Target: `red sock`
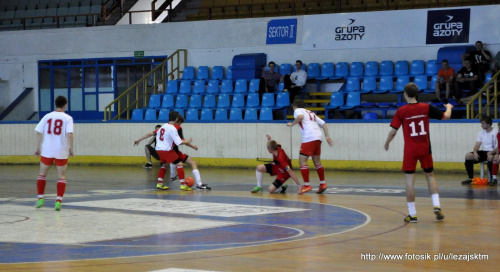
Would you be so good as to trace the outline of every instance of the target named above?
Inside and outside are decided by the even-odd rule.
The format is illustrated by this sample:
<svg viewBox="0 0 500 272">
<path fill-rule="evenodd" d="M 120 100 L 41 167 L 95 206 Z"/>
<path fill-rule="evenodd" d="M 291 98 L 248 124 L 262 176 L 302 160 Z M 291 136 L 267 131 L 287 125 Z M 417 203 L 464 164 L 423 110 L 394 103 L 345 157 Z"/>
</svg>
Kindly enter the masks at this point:
<svg viewBox="0 0 500 272">
<path fill-rule="evenodd" d="M 45 188 L 46 184 L 46 177 L 42 175 L 38 175 L 37 182 L 37 191 L 39 198 L 43 198 Z"/>
<path fill-rule="evenodd" d="M 158 183 L 163 183 L 163 178 L 165 177 L 166 171 L 167 171 L 166 166 L 162 165 L 159 171 L 158 178 Z"/>
<path fill-rule="evenodd" d="M 498 164 L 493 163 L 492 168 L 492 175 L 497 175 L 498 173 L 499 168 L 499 164 L 497 163 Z"/>
<path fill-rule="evenodd" d="M 300 167 L 301 174 L 303 178 L 304 182 L 308 183 L 309 181 L 309 170 L 307 165 L 305 165 Z"/>
<path fill-rule="evenodd" d="M 316 166 L 316 168 L 320 181 L 324 181 L 325 180 L 324 169 L 322 165 L 320 164 L 314 166 Z"/>
<path fill-rule="evenodd" d="M 186 184 L 184 180 L 185 180 L 185 174 L 183 169 L 183 165 L 182 164 L 178 164 L 180 165 L 177 165 L 177 171 L 178 177 L 181 182 L 182 185 L 185 185 Z"/>
<path fill-rule="evenodd" d="M 57 201 L 61 202 L 65 192 L 66 184 L 66 180 L 64 179 L 59 179 L 57 185 L 57 196 L 56 201 Z"/>
</svg>

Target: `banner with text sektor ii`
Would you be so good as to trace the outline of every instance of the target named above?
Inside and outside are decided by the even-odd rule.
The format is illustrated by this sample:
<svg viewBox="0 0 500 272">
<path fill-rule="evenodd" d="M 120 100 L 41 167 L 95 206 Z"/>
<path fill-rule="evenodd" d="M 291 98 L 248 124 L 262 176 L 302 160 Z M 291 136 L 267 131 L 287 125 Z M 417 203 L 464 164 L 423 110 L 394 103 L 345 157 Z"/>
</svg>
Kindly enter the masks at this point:
<svg viewBox="0 0 500 272">
<path fill-rule="evenodd" d="M 427 18 L 427 27 L 426 44 L 437 44 L 460 43 L 469 43 L 470 15 L 470 9 L 451 9 L 447 10 L 429 10 Z"/>
</svg>

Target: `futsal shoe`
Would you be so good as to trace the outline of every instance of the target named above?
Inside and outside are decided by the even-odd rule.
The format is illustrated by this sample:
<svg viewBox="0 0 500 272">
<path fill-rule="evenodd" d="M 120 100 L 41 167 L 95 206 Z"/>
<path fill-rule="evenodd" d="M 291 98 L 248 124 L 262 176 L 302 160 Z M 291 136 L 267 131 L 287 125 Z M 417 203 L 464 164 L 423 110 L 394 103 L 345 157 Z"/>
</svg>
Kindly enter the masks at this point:
<svg viewBox="0 0 500 272">
<path fill-rule="evenodd" d="M 143 166 L 143 168 L 148 169 L 152 169 L 153 165 L 151 163 L 147 163 L 147 164 Z"/>
<path fill-rule="evenodd" d="M 211 187 L 207 186 L 207 184 L 200 184 L 202 185 L 197 185 L 196 188 L 200 190 L 211 190 Z"/>
<path fill-rule="evenodd" d="M 463 181 L 460 183 L 463 185 L 470 185 L 472 183 L 472 179 L 468 179 Z"/>
<path fill-rule="evenodd" d="M 434 207 L 434 214 L 436 215 L 436 219 L 438 220 L 442 220 L 444 219 L 444 215 L 439 207 Z"/>
<path fill-rule="evenodd" d="M 55 207 L 55 211 L 60 211 L 62 206 L 61 202 L 57 201 L 56 202 Z"/>
<path fill-rule="evenodd" d="M 263 189 L 261 187 L 257 186 L 256 185 L 253 189 L 252 191 L 251 189 L 251 193 L 254 193 L 263 192 Z"/>
<path fill-rule="evenodd" d="M 40 208 L 44 206 L 44 199 L 38 199 L 35 205 L 35 208 Z"/>
<path fill-rule="evenodd" d="M 418 219 L 417 221 L 417 216 L 413 217 L 409 215 L 404 219 L 404 222 L 411 223 L 417 223 Z"/>
<path fill-rule="evenodd" d="M 286 193 L 286 191 L 288 187 L 288 185 L 284 184 L 286 185 L 282 185 L 281 188 L 282 188 L 280 192 L 282 194 Z"/>
<path fill-rule="evenodd" d="M 175 176 L 170 178 L 170 181 L 173 182 L 177 180 L 178 180 L 178 176 L 177 175 Z"/>
<path fill-rule="evenodd" d="M 318 191 L 317 190 L 316 194 L 322 194 L 327 188 L 327 184 L 325 183 L 321 184 L 320 185 Z"/>
<path fill-rule="evenodd" d="M 188 187 L 190 186 L 184 185 L 180 185 L 180 189 L 184 191 L 192 191 L 192 188 Z"/>
<path fill-rule="evenodd" d="M 157 183 L 157 184 L 156 188 L 162 190 L 168 190 L 169 188 L 170 187 L 166 186 L 162 183 Z"/>
<path fill-rule="evenodd" d="M 497 179 L 493 179 L 490 183 L 489 181 L 489 185 L 492 186 L 496 186 L 497 184 Z"/>
<path fill-rule="evenodd" d="M 303 194 L 308 192 L 312 190 L 312 186 L 308 185 L 303 185 L 301 189 L 300 194 Z"/>
</svg>

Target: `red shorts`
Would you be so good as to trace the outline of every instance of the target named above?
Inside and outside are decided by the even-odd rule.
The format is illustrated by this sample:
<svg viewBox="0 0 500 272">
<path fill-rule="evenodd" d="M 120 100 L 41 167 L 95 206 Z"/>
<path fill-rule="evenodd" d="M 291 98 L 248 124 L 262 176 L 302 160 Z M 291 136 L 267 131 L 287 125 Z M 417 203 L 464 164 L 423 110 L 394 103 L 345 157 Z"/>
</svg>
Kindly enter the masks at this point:
<svg viewBox="0 0 500 272">
<path fill-rule="evenodd" d="M 272 163 L 274 164 L 266 164 L 267 173 L 268 173 L 272 176 L 276 176 L 276 180 L 279 180 L 282 184 L 286 182 L 290 177 L 289 173 L 281 170 L 279 168 L 276 164 Z"/>
<path fill-rule="evenodd" d="M 188 155 L 183 153 L 180 151 L 176 151 L 178 157 L 181 161 L 181 162 L 185 163 L 186 159 L 187 161 Z"/>
<path fill-rule="evenodd" d="M 176 151 L 172 150 L 168 151 L 163 151 L 157 150 L 160 160 L 160 162 L 164 163 L 164 162 L 177 164 L 178 163 L 181 161 Z"/>
<path fill-rule="evenodd" d="M 434 167 L 433 166 L 433 161 L 432 154 L 428 154 L 417 156 L 408 155 L 404 154 L 403 161 L 402 171 L 407 171 L 411 172 L 416 170 L 417 161 L 420 161 L 421 167 L 422 169 L 426 169 Z"/>
<path fill-rule="evenodd" d="M 49 158 L 41 156 L 40 158 L 40 162 L 46 165 L 52 165 L 54 162 L 55 160 L 55 165 L 58 166 L 63 166 L 67 165 L 68 160 L 67 159 L 63 159 Z"/>
<path fill-rule="evenodd" d="M 314 155 L 318 156 L 321 155 L 321 143 L 323 143 L 319 140 L 309 142 L 305 143 L 301 143 L 300 154 L 308 156 L 312 156 Z"/>
</svg>

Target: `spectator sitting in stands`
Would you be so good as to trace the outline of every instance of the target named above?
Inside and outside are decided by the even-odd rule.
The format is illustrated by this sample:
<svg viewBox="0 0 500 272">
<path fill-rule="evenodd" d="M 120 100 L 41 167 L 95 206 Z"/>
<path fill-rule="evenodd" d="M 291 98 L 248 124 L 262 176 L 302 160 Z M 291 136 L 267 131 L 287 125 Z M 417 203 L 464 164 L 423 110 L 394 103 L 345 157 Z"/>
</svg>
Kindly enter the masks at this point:
<svg viewBox="0 0 500 272">
<path fill-rule="evenodd" d="M 454 96 L 457 101 L 459 105 L 463 105 L 463 102 L 467 101 L 471 97 L 462 99 L 462 90 L 470 90 L 474 95 L 479 85 L 478 79 L 479 77 L 478 72 L 476 68 L 472 66 L 472 61 L 469 57 L 464 60 L 464 65 L 458 72 L 456 77 L 455 84 Z"/>
<path fill-rule="evenodd" d="M 296 71 L 294 72 L 290 75 L 286 75 L 283 77 L 284 81 L 284 91 L 289 91 L 290 103 L 292 106 L 295 96 L 300 92 L 301 92 L 306 83 L 307 77 L 307 72 L 301 69 L 302 67 L 302 61 L 297 59 L 296 64 Z"/>
<path fill-rule="evenodd" d="M 433 102 L 437 103 L 441 102 L 440 97 L 440 90 L 442 89 L 446 89 L 445 98 L 442 103 L 448 103 L 449 93 L 450 95 L 450 90 L 453 86 L 453 83 L 455 75 L 455 70 L 451 67 L 449 67 L 449 63 L 446 59 L 442 61 L 442 68 L 438 71 L 438 75 L 437 80 L 435 86 L 436 99 L 433 100 Z"/>
<path fill-rule="evenodd" d="M 276 90 L 276 85 L 279 83 L 283 76 L 279 73 L 275 71 L 276 64 L 272 61 L 268 63 L 269 71 L 263 71 L 262 76 L 260 79 L 259 88 L 259 95 L 261 99 L 264 93 L 268 93 L 275 92 Z"/>
<path fill-rule="evenodd" d="M 474 50 L 470 52 L 466 53 L 461 56 L 463 61 L 469 57 L 472 59 L 473 64 L 479 72 L 479 81 L 482 82 L 484 81 L 486 75 L 490 69 L 491 53 L 487 50 L 485 50 L 482 42 L 478 40 L 475 44 Z"/>
</svg>

